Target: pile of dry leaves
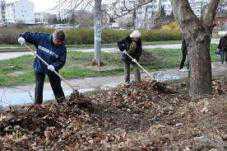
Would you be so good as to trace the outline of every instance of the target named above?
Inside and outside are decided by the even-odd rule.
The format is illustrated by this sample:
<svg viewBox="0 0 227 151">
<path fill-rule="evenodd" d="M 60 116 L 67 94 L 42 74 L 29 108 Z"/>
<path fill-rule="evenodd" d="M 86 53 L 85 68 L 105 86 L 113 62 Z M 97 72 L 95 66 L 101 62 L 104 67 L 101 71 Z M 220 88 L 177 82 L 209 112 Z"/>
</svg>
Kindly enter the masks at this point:
<svg viewBox="0 0 227 151">
<path fill-rule="evenodd" d="M 223 149 L 224 122 L 223 121 L 223 95 L 218 95 L 223 92 L 219 83 L 214 81 L 214 94 L 212 98 L 191 101 L 186 94 L 187 89 L 185 84 L 177 84 L 169 86 L 155 83 L 151 81 L 142 81 L 144 82 L 132 84 L 128 86 L 120 86 L 112 90 L 103 91 L 91 96 L 85 96 L 76 94 L 71 96 L 70 99 L 61 104 L 50 103 L 45 105 L 45 109 L 37 110 L 31 106 L 27 106 L 16 108 L 12 108 L 0 114 L 0 150 L 5 150 L 9 149 L 16 150 L 112 150 L 186 150 L 200 150 Z"/>
</svg>

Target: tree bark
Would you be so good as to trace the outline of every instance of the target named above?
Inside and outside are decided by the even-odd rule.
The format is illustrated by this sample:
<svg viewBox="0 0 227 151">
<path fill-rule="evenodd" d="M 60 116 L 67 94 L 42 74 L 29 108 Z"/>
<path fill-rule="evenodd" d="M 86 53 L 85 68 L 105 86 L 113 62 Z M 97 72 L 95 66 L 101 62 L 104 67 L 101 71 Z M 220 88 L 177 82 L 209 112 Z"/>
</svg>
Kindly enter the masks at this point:
<svg viewBox="0 0 227 151">
<path fill-rule="evenodd" d="M 194 99 L 200 98 L 211 94 L 212 90 L 211 86 L 212 84 L 211 60 L 210 55 L 210 46 L 211 36 L 208 34 L 203 34 L 206 32 L 201 29 L 199 29 L 197 35 L 196 33 L 188 34 L 191 37 L 197 37 L 193 39 L 189 38 L 185 38 L 187 42 L 191 41 L 188 48 L 188 55 L 190 62 L 190 84 L 189 95 Z"/>
<path fill-rule="evenodd" d="M 95 6 L 94 27 L 94 50 L 95 48 L 94 62 L 99 66 L 101 66 L 101 40 L 102 26 L 101 22 L 102 18 L 102 9 L 101 11 L 102 0 L 95 0 Z"/>
<path fill-rule="evenodd" d="M 189 94 L 192 99 L 200 98 L 211 94 L 212 90 L 211 83 L 212 85 L 211 59 L 210 56 L 210 45 L 212 32 L 213 28 L 212 24 L 214 19 L 216 10 L 219 2 L 219 0 L 211 0 L 209 4 L 208 10 L 204 12 L 202 20 L 198 19 L 192 10 L 189 4 L 188 0 L 172 0 L 171 3 L 172 3 L 174 15 L 179 24 L 184 37 L 188 45 L 187 50 L 188 48 L 188 53 L 190 68 L 190 83 Z"/>
</svg>

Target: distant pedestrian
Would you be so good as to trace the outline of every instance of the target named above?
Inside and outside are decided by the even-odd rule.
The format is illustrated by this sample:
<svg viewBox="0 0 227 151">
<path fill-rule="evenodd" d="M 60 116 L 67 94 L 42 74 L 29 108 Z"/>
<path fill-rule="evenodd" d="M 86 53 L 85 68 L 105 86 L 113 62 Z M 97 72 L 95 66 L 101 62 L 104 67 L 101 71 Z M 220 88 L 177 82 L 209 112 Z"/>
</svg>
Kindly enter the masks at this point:
<svg viewBox="0 0 227 151">
<path fill-rule="evenodd" d="M 225 32 L 224 36 L 220 38 L 219 44 L 217 50 L 216 54 L 219 54 L 221 56 L 221 60 L 222 64 L 227 62 L 227 33 Z"/>
<path fill-rule="evenodd" d="M 140 58 L 142 54 L 142 50 L 141 33 L 137 30 L 135 30 L 128 36 L 124 39 L 118 42 L 118 46 L 121 52 L 121 58 L 124 63 L 125 83 L 126 82 L 128 85 L 130 82 L 130 65 L 132 65 L 133 66 L 135 71 L 134 70 L 135 80 L 136 82 L 140 82 L 141 80 L 140 70 L 138 66 L 123 52 L 126 51 L 130 56 L 138 61 L 139 61 Z"/>
<path fill-rule="evenodd" d="M 26 32 L 20 35 L 18 42 L 22 45 L 24 45 L 26 41 L 27 42 L 34 45 L 36 48 L 36 53 L 50 65 L 46 66 L 42 61 L 37 58 L 35 58 L 33 65 L 33 66 L 35 73 L 36 84 L 35 89 L 35 104 L 37 105 L 41 105 L 43 101 L 43 90 L 45 78 L 46 74 L 48 76 L 50 84 L 53 90 L 56 99 L 59 103 L 63 101 L 65 98 L 64 92 L 63 92 L 61 84 L 61 79 L 52 71 L 57 71 L 57 72 L 65 65 L 66 59 L 65 33 L 61 30 L 57 30 L 52 34 L 40 33 L 36 33 Z"/>
<path fill-rule="evenodd" d="M 187 71 L 189 68 L 189 61 L 187 56 L 188 54 L 188 50 L 186 41 L 183 37 L 182 39 L 182 44 L 181 48 L 182 54 L 182 60 L 181 58 L 180 69 L 179 67 L 180 71 Z M 185 69 L 187 70 L 183 69 L 185 65 L 185 63 L 186 61 L 186 65 L 187 69 Z"/>
</svg>

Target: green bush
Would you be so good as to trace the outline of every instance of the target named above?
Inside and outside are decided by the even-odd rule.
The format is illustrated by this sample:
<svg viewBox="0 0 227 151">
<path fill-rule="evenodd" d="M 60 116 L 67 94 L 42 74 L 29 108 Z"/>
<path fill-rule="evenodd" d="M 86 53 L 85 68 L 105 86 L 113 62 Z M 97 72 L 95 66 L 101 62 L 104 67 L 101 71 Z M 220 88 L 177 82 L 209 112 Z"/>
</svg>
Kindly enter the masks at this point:
<svg viewBox="0 0 227 151">
<path fill-rule="evenodd" d="M 108 30 L 103 30 L 102 33 L 102 43 L 113 43 L 119 41 L 119 40 L 124 38 L 125 37 L 130 34 L 130 31 L 124 30 L 116 30 L 106 29 Z"/>
<path fill-rule="evenodd" d="M 181 39 L 181 35 L 179 31 L 175 30 L 166 30 L 160 29 L 162 30 L 143 30 L 142 33 L 142 37 L 143 41 L 149 42 L 152 41 L 158 41 L 173 40 L 179 40 Z"/>
<path fill-rule="evenodd" d="M 75 36 L 74 34 L 76 41 L 73 43 L 71 43 L 69 44 L 74 44 L 74 43 L 78 44 L 92 44 L 94 42 L 93 38 L 94 40 L 94 35 L 93 30 L 89 29 L 82 29 L 78 30 L 70 30 L 70 32 L 75 32 Z"/>
<path fill-rule="evenodd" d="M 12 27 L 10 28 L 0 28 L 0 44 L 15 44 L 17 43 L 17 39 L 20 33 L 27 31 L 34 32 L 42 32 L 51 33 L 55 30 L 51 29 L 41 27 L 37 28 L 20 28 Z M 181 39 L 181 35 L 179 31 L 178 30 L 162 29 L 157 29 L 155 30 L 141 30 L 142 34 L 142 40 L 146 42 L 156 41 L 173 40 L 179 40 Z M 94 34 L 93 29 L 71 29 L 65 31 L 67 39 L 67 44 L 93 44 L 94 42 Z M 102 42 L 103 44 L 114 43 L 130 34 L 131 31 L 127 30 L 120 30 L 106 29 L 102 31 Z"/>
<path fill-rule="evenodd" d="M 17 34 L 18 36 L 21 31 L 22 33 L 22 30 L 13 28 L 8 29 L 10 28 L 1 28 L 0 31 L 0 44 L 15 44 L 17 40 Z"/>
</svg>

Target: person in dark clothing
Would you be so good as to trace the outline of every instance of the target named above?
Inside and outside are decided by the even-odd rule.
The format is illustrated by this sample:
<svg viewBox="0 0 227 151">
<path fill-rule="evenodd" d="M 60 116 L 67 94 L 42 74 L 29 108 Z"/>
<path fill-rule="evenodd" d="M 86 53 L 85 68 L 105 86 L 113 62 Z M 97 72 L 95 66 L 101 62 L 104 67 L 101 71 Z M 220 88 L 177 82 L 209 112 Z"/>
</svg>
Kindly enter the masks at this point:
<svg viewBox="0 0 227 151">
<path fill-rule="evenodd" d="M 125 81 L 127 83 L 131 82 L 130 81 L 130 65 L 132 65 L 133 66 L 135 71 L 134 76 L 135 74 L 135 80 L 136 82 L 140 82 L 141 81 L 141 77 L 139 67 L 126 55 L 124 51 L 126 51 L 130 56 L 138 61 L 139 61 L 140 58 L 142 53 L 142 49 L 141 34 L 138 30 L 135 30 L 128 36 L 124 39 L 118 42 L 118 46 L 121 52 L 121 59 L 124 63 Z"/>
<path fill-rule="evenodd" d="M 63 92 L 61 84 L 61 79 L 52 71 L 56 71 L 58 72 L 65 64 L 66 60 L 66 56 L 65 35 L 63 31 L 62 30 L 58 30 L 51 34 L 39 33 L 35 33 L 27 32 L 20 34 L 18 41 L 21 45 L 23 45 L 27 42 L 34 45 L 36 49 L 36 53 L 50 65 L 48 66 L 47 66 L 40 60 L 36 57 L 34 61 L 33 66 L 35 73 L 36 86 L 35 87 L 35 104 L 37 105 L 41 105 L 43 101 L 43 88 L 46 74 L 48 76 L 50 84 L 54 93 L 56 99 L 58 103 L 62 103 L 65 98 L 64 92 Z"/>
<path fill-rule="evenodd" d="M 180 69 L 179 67 L 180 70 L 184 68 L 185 63 L 187 56 L 188 53 L 187 46 L 185 39 L 183 37 L 182 41 L 182 45 L 181 49 L 182 53 L 182 57 L 180 65 Z M 188 62 L 187 64 L 187 70 L 189 67 Z"/>
<path fill-rule="evenodd" d="M 221 36 L 219 43 L 217 53 L 221 56 L 221 60 L 222 64 L 225 62 L 227 62 L 227 34 L 225 34 L 222 38 Z"/>
</svg>

